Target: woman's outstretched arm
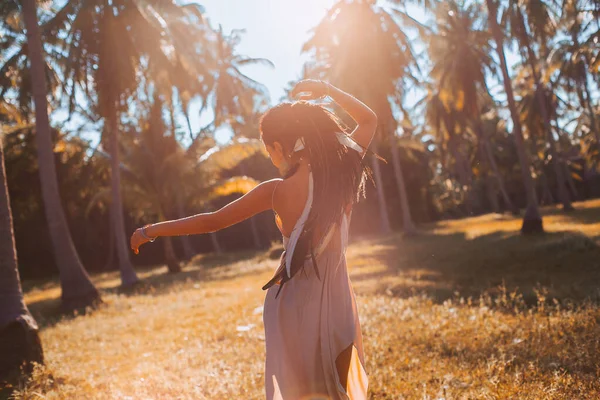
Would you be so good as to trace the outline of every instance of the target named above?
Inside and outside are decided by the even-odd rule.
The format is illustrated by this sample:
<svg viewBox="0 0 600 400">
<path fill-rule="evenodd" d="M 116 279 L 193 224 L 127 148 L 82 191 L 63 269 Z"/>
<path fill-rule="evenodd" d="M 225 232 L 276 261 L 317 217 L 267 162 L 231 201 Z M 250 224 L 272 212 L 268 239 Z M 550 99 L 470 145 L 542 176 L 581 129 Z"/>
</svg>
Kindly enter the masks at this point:
<svg viewBox="0 0 600 400">
<path fill-rule="evenodd" d="M 145 235 L 141 232 L 141 228 L 136 230 L 131 237 L 130 244 L 133 251 L 138 255 L 140 246 L 149 241 L 147 237 L 153 238 L 163 236 L 176 236 L 200 234 L 214 232 L 225 228 L 243 221 L 261 212 L 272 208 L 272 197 L 273 191 L 280 179 L 275 179 L 262 183 L 240 198 L 230 203 L 216 212 L 199 214 L 185 218 L 152 224 L 145 227 Z"/>
<path fill-rule="evenodd" d="M 351 134 L 353 140 L 366 150 L 369 146 L 377 129 L 377 116 L 369 107 L 351 95 L 341 90 L 330 84 L 316 80 L 302 80 L 293 89 L 291 94 L 295 97 L 300 94 L 300 99 L 315 99 L 327 95 L 349 114 L 358 125 Z"/>
</svg>

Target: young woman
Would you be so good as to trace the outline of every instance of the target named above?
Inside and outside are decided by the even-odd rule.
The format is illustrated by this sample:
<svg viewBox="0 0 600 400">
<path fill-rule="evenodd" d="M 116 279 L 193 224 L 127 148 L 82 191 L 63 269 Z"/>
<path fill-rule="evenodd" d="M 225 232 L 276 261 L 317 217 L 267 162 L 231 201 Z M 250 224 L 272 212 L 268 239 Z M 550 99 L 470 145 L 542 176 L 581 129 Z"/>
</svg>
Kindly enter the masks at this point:
<svg viewBox="0 0 600 400">
<path fill-rule="evenodd" d="M 284 177 L 262 183 L 244 196 L 215 212 L 145 226 L 135 231 L 131 238 L 131 248 L 137 254 L 141 245 L 158 237 L 210 233 L 230 226 L 271 208 L 283 237 L 284 249 L 280 264 L 273 277 L 263 288 L 267 291 L 263 314 L 266 344 L 266 363 L 265 382 L 267 399 L 294 400 L 308 398 L 347 399 L 367 399 L 367 384 L 361 334 L 355 299 L 349 279 L 345 258 L 349 223 L 353 204 L 364 194 L 364 185 L 369 172 L 361 161 L 376 131 L 377 117 L 368 107 L 350 95 L 322 81 L 303 80 L 295 86 L 291 95 L 305 101 L 329 96 L 355 120 L 357 126 L 350 134 L 346 133 L 334 115 L 324 107 L 303 101 L 280 104 L 267 111 L 260 121 L 261 136 L 272 161 Z"/>
</svg>

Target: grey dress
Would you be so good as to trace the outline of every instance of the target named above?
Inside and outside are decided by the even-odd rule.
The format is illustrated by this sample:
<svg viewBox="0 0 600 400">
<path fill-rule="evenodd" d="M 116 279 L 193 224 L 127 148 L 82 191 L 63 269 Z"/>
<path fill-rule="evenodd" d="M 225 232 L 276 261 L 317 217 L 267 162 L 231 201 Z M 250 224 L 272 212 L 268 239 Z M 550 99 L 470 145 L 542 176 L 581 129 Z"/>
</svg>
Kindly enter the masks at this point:
<svg viewBox="0 0 600 400">
<path fill-rule="evenodd" d="M 349 215 L 344 214 L 343 218 L 317 250 L 316 258 L 319 275 L 315 273 L 311 260 L 307 259 L 303 271 L 298 273 L 282 287 L 278 297 L 279 283 L 268 288 L 265 300 L 263 317 L 265 329 L 266 349 L 265 383 L 267 399 L 295 400 L 300 399 L 366 399 L 368 382 L 364 366 L 364 358 L 361 332 L 355 298 L 347 270 L 345 255 L 348 235 Z M 342 385 L 336 366 L 336 358 L 346 349 L 352 349 L 346 385 Z M 291 239 L 284 237 L 284 247 L 289 251 L 291 242 L 294 238 L 293 233 Z M 295 228 L 302 224 L 300 220 Z"/>
</svg>

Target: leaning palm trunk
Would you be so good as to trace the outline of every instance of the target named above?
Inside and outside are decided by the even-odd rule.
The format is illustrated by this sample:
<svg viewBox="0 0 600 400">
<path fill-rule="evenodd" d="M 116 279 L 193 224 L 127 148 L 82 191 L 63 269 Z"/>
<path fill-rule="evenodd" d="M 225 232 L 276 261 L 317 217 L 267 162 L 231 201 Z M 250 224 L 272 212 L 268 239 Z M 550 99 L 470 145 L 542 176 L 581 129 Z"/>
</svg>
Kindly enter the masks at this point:
<svg viewBox="0 0 600 400">
<path fill-rule="evenodd" d="M 24 302 L 19 277 L 14 239 L 11 213 L 4 164 L 4 157 L 1 139 L 0 141 L 0 355 L 0 384 L 4 382 L 15 383 L 19 380 L 21 373 L 29 374 L 33 363 L 43 363 L 43 353 L 36 322 L 30 314 Z M 3 388 L 0 386 L 0 396 L 4 398 Z M 21 366 L 25 363 L 25 368 L 21 372 Z"/>
<path fill-rule="evenodd" d="M 400 159 L 396 145 L 392 140 L 391 147 L 392 160 L 396 181 L 396 182 L 400 197 L 404 232 L 408 234 L 414 233 L 416 229 L 411 216 L 406 190 Z"/>
<path fill-rule="evenodd" d="M 94 304 L 100 297 L 98 292 L 92 283 L 80 260 L 71 237 L 60 199 L 54 162 L 53 146 L 47 110 L 46 85 L 42 44 L 37 21 L 35 0 L 24 0 L 22 4 L 25 23 L 27 30 L 28 47 L 30 62 L 30 70 L 35 108 L 36 122 L 36 143 L 43 203 L 55 259 L 59 272 L 62 292 L 61 296 L 63 309 L 70 310 L 84 307 Z"/>
<path fill-rule="evenodd" d="M 381 172 L 380 168 L 379 161 L 376 157 L 371 157 L 372 161 L 373 175 L 374 177 L 380 214 L 381 232 L 387 234 L 391 232 L 391 230 L 387 208 L 387 204 L 383 187 L 383 181 L 381 176 Z M 377 146 L 375 142 L 371 146 L 373 152 L 377 153 Z"/>
<path fill-rule="evenodd" d="M 532 233 L 543 232 L 543 224 L 532 178 L 530 169 L 531 163 L 525 145 L 521 126 L 512 88 L 512 83 L 508 71 L 503 45 L 503 38 L 497 20 L 497 7 L 493 0 L 486 0 L 486 4 L 488 9 L 488 18 L 493 37 L 496 43 L 496 50 L 500 60 L 504 86 L 506 93 L 513 124 L 513 131 L 525 189 L 527 197 L 527 206 L 524 217 L 521 232 L 525 234 Z"/>
<path fill-rule="evenodd" d="M 131 286 L 139 282 L 138 278 L 129 257 L 129 251 L 127 245 L 127 238 L 125 233 L 125 229 L 120 181 L 120 163 L 118 147 L 118 127 L 117 116 L 118 112 L 115 107 L 115 103 L 111 102 L 107 117 L 109 138 L 109 147 L 111 166 L 111 191 L 112 199 L 111 208 L 112 228 L 114 231 L 115 243 L 121 276 L 122 286 L 126 287 Z"/>
<path fill-rule="evenodd" d="M 525 36 L 527 51 L 527 60 L 531 69 L 534 82 L 535 95 L 541 111 L 542 117 L 550 154 L 552 159 L 552 163 L 556 178 L 557 184 L 558 197 L 562 204 L 565 211 L 573 210 L 566 186 L 562 168 L 557 153 L 555 139 L 552 131 L 552 127 L 550 121 L 550 116 L 546 105 L 546 101 L 537 71 L 536 67 L 537 59 L 529 42 L 529 38 L 526 32 Z"/>
</svg>

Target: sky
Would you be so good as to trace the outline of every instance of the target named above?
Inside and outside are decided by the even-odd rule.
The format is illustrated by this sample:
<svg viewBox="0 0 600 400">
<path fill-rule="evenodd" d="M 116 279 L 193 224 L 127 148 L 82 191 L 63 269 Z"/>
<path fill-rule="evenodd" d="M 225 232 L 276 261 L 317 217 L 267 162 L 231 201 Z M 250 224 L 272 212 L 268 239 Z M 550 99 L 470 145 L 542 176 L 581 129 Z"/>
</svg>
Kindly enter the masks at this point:
<svg viewBox="0 0 600 400">
<path fill-rule="evenodd" d="M 242 40 L 236 51 L 249 57 L 266 58 L 273 62 L 274 68 L 262 65 L 243 67 L 243 72 L 253 79 L 264 84 L 269 92 L 271 104 L 278 102 L 284 95 L 284 89 L 288 82 L 299 78 L 306 57 L 301 54 L 302 45 L 309 37 L 311 28 L 315 27 L 335 0 L 203 0 L 201 3 L 205 10 L 210 23 L 215 28 L 221 25 L 225 32 L 229 32 L 233 29 L 244 29 Z M 196 111 L 201 106 L 197 103 L 191 105 L 192 126 L 195 131 L 212 120 L 211 112 L 206 113 L 199 119 Z M 218 142 L 228 141 L 232 134 L 228 127 L 215 132 Z"/>
<path fill-rule="evenodd" d="M 278 101 L 284 94 L 283 89 L 288 82 L 298 78 L 301 72 L 302 66 L 306 58 L 301 55 L 302 44 L 309 38 L 309 30 L 318 24 L 328 8 L 333 4 L 332 0 L 204 0 L 200 3 L 205 7 L 207 15 L 211 24 L 216 27 L 220 24 L 226 32 L 235 29 L 246 29 L 238 49 L 241 54 L 253 57 L 262 57 L 271 60 L 275 65 L 274 69 L 264 66 L 251 67 L 245 70 L 251 77 L 265 84 L 269 90 L 272 101 Z"/>
<path fill-rule="evenodd" d="M 205 8 L 207 16 L 212 26 L 216 28 L 220 23 L 226 33 L 234 29 L 245 29 L 242 40 L 237 49 L 239 53 L 247 56 L 266 58 L 274 62 L 274 68 L 261 65 L 243 68 L 243 72 L 267 87 L 272 105 L 276 103 L 284 96 L 284 89 L 290 81 L 300 78 L 303 65 L 308 56 L 301 54 L 302 46 L 310 36 L 310 30 L 315 27 L 324 16 L 326 12 L 335 2 L 334 0 L 204 0 L 199 3 Z M 210 122 L 213 115 L 207 112 L 202 118 L 195 117 L 191 124 L 194 130 Z M 227 127 L 217 132 L 217 139 L 221 142 L 226 141 L 232 135 Z M 411 15 L 421 21 L 425 15 L 417 8 L 410 8 Z M 196 110 L 201 106 L 196 103 L 192 108 L 192 115 L 197 116 Z"/>
</svg>

